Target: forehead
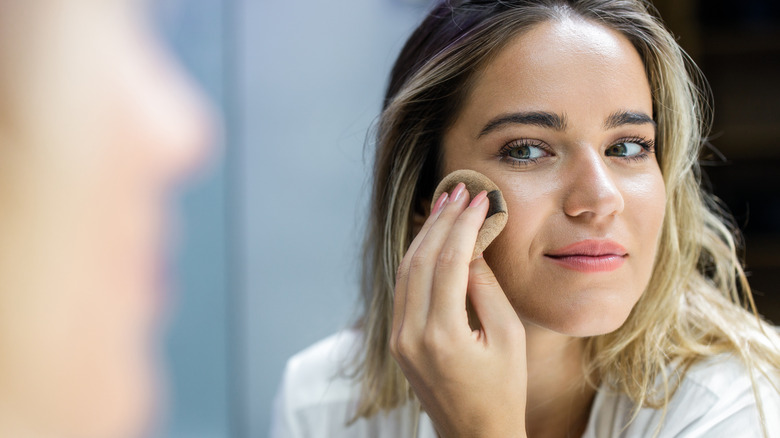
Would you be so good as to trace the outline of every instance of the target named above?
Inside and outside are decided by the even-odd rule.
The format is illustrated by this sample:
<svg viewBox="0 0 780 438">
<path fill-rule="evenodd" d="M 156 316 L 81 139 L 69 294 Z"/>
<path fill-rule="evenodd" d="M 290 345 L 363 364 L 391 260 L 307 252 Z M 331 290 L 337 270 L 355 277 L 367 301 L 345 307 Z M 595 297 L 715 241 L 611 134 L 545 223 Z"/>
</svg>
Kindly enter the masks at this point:
<svg viewBox="0 0 780 438">
<path fill-rule="evenodd" d="M 652 115 L 652 98 L 643 63 L 638 53 L 625 36 L 599 24 L 575 17 L 552 20 L 538 24 L 526 32 L 513 38 L 478 74 L 462 109 L 461 117 L 474 116 L 488 118 L 502 112 L 529 111 L 542 110 L 565 114 L 570 118 L 576 118 L 578 113 L 605 116 L 619 109 L 640 110 Z"/>
</svg>

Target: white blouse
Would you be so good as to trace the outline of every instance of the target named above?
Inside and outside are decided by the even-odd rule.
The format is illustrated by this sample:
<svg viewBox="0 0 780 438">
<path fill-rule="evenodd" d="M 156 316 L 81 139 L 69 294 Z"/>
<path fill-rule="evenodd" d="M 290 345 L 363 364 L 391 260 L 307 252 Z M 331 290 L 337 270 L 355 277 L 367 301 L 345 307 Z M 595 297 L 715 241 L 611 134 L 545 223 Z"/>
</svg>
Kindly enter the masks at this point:
<svg viewBox="0 0 780 438">
<path fill-rule="evenodd" d="M 418 415 L 412 403 L 347 425 L 358 398 L 359 386 L 342 371 L 360 342 L 359 332 L 343 331 L 327 338 L 298 353 L 289 360 L 275 401 L 270 438 L 397 438 L 401 437 L 436 438 L 436 433 L 430 420 L 425 413 Z M 627 425 L 634 406 L 628 397 L 602 387 L 597 391 L 583 438 L 632 437 L 704 437 L 711 438 L 762 437 L 762 431 L 756 401 L 748 372 L 737 360 L 728 355 L 697 363 L 687 372 L 681 385 L 669 403 L 665 418 L 661 410 L 642 408 L 634 421 Z M 780 438 L 780 395 L 766 379 L 757 377 L 769 438 Z"/>
</svg>

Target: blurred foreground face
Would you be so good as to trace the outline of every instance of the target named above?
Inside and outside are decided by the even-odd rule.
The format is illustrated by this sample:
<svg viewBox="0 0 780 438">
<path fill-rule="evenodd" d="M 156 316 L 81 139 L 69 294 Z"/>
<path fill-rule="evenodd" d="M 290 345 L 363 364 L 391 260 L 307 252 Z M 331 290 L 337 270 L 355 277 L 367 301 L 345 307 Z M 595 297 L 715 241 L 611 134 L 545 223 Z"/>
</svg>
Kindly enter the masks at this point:
<svg viewBox="0 0 780 438">
<path fill-rule="evenodd" d="M 0 249 L 0 436 L 95 437 L 130 437 L 142 434 L 154 409 L 155 332 L 164 296 L 168 198 L 173 185 L 202 159 L 210 127 L 207 111 L 189 84 L 154 41 L 146 23 L 142 4 L 125 0 L 0 0 Z"/>
</svg>

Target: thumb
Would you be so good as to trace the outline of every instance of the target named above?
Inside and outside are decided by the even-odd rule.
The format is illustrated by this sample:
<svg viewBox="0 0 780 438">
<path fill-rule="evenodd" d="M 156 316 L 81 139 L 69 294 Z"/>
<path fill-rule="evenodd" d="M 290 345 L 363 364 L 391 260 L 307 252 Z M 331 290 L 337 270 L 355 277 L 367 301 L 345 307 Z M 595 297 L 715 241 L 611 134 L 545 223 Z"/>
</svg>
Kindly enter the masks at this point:
<svg viewBox="0 0 780 438">
<path fill-rule="evenodd" d="M 524 335 L 523 326 L 516 313 L 492 271 L 482 256 L 480 255 L 471 262 L 469 272 L 468 290 L 467 292 L 475 312 L 488 339 L 499 337 L 506 341 L 511 341 L 518 335 Z"/>
</svg>

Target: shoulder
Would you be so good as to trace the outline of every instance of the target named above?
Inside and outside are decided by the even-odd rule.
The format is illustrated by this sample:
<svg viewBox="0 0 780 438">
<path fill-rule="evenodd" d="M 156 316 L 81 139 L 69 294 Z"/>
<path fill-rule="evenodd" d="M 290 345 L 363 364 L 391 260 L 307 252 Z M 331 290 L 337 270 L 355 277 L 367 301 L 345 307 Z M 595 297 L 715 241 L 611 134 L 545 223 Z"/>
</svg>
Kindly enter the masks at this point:
<svg viewBox="0 0 780 438">
<path fill-rule="evenodd" d="M 347 370 L 356 350 L 359 346 L 360 336 L 359 332 L 352 330 L 344 330 L 319 341 L 296 354 L 289 359 L 285 368 L 282 385 L 288 403 L 298 409 L 313 405 L 320 405 L 324 402 L 339 401 L 346 401 L 354 396 L 353 380 L 347 376 Z"/>
<path fill-rule="evenodd" d="M 739 360 L 730 355 L 721 355 L 696 363 L 685 373 L 678 389 L 670 400 L 666 410 L 660 409 L 642 408 L 635 412 L 635 405 L 626 395 L 612 392 L 601 387 L 595 399 L 586 436 L 653 436 L 657 432 L 659 437 L 707 437 L 762 436 L 762 416 L 770 437 L 776 437 L 780 430 L 776 413 L 780 411 L 780 395 L 770 379 L 759 370 L 751 370 Z M 775 384 L 777 376 L 772 376 Z"/>
<path fill-rule="evenodd" d="M 354 331 L 343 331 L 325 338 L 291 357 L 287 362 L 282 379 L 274 403 L 270 436 L 274 438 L 297 438 L 321 436 L 325 429 L 344 426 L 349 420 L 348 411 L 352 398 L 356 396 L 355 386 L 344 372 L 350 358 L 350 354 L 358 343 L 359 335 Z"/>
<path fill-rule="evenodd" d="M 693 366 L 686 375 L 680 388 L 680 394 L 674 396 L 674 408 L 681 411 L 686 406 L 701 404 L 701 408 L 691 413 L 699 417 L 677 415 L 671 418 L 678 418 L 691 422 L 686 426 L 692 435 L 719 437 L 736 436 L 762 436 L 761 424 L 764 423 L 770 437 L 780 437 L 780 423 L 777 414 L 780 410 L 780 392 L 777 370 L 763 370 L 746 366 L 742 361 L 731 355 L 722 355 L 701 362 Z"/>
<path fill-rule="evenodd" d="M 368 436 L 379 438 L 392 438 L 408 435 L 417 426 L 415 405 L 410 403 L 372 417 L 351 421 L 360 395 L 360 384 L 352 375 L 354 360 L 362 345 L 362 333 L 354 330 L 347 330 L 325 338 L 291 357 L 288 361 L 274 404 L 270 437 L 275 438 L 356 438 Z M 420 437 L 433 436 L 423 432 Z"/>
</svg>

